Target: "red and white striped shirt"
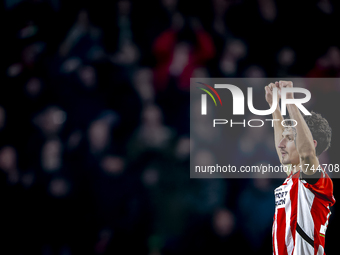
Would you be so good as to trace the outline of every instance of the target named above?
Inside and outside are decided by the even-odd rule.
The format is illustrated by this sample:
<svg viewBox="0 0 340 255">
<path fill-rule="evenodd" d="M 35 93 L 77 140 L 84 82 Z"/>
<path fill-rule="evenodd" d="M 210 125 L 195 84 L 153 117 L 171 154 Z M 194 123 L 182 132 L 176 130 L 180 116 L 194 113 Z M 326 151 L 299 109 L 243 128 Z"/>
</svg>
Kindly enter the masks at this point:
<svg viewBox="0 0 340 255">
<path fill-rule="evenodd" d="M 329 217 L 331 213 L 329 207 L 333 205 L 335 201 L 333 194 L 333 183 L 329 176 L 323 170 L 320 179 L 314 184 L 310 184 L 305 181 L 300 179 L 300 170 L 294 174 L 291 173 L 286 179 L 282 185 L 275 189 L 275 213 L 272 231 L 273 249 L 273 255 L 324 255 L 325 237 L 325 233 L 327 228 Z"/>
</svg>

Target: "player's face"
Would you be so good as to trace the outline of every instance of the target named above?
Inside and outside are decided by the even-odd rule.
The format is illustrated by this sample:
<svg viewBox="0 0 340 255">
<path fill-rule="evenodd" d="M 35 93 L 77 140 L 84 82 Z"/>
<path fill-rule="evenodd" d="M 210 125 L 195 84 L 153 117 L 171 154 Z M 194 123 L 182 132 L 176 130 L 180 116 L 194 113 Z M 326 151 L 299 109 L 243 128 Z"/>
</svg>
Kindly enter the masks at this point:
<svg viewBox="0 0 340 255">
<path fill-rule="evenodd" d="M 294 128 L 285 128 L 283 133 L 282 134 L 282 138 L 278 146 L 280 150 L 281 156 L 281 160 L 282 164 L 287 164 L 298 165 L 300 161 L 298 152 L 297 152 L 295 140 L 296 136 L 295 137 L 296 132 Z"/>
</svg>

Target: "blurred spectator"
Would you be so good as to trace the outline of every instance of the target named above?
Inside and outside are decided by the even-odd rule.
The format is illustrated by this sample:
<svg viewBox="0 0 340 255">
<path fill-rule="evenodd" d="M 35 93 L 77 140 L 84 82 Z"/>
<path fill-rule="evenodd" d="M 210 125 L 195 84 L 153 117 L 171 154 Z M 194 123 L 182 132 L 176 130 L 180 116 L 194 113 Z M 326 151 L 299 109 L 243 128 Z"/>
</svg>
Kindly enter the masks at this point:
<svg viewBox="0 0 340 255">
<path fill-rule="evenodd" d="M 117 3 L 117 24 L 119 32 L 117 40 L 118 41 L 117 46 L 116 52 L 112 55 L 111 60 L 114 64 L 125 66 L 126 65 L 130 65 L 136 63 L 139 57 L 139 51 L 136 45 L 133 40 L 133 34 L 131 26 L 131 20 L 130 16 L 131 8 L 131 0 L 119 0 Z"/>
<path fill-rule="evenodd" d="M 232 4 L 232 1 L 220 0 L 215 0 L 212 2 L 213 6 L 214 15 L 213 22 L 213 30 L 218 34 L 223 37 L 226 37 L 229 32 L 226 26 L 225 17 L 226 13 L 228 9 Z"/>
<path fill-rule="evenodd" d="M 277 77 L 290 77 L 294 74 L 292 68 L 296 61 L 296 54 L 292 48 L 288 47 L 284 47 L 278 52 L 277 57 L 278 69 L 277 73 Z"/>
<path fill-rule="evenodd" d="M 270 179 L 258 178 L 254 178 L 244 191 L 240 194 L 238 205 L 240 224 L 243 233 L 252 247 L 248 247 L 257 254 L 263 254 L 271 251 L 270 238 L 266 238 L 271 235 L 271 227 L 274 211 L 272 193 L 273 189 Z"/>
<path fill-rule="evenodd" d="M 20 176 L 19 171 L 17 167 L 17 154 L 15 149 L 11 146 L 6 146 L 0 149 L 0 169 L 2 170 L 6 177 L 7 181 L 8 184 L 13 185 L 19 182 Z"/>
<path fill-rule="evenodd" d="M 48 138 L 48 137 L 52 137 L 58 134 L 61 130 L 65 121 L 66 121 L 66 113 L 57 106 L 51 106 L 46 108 L 34 118 L 34 122 L 39 128 L 44 136 Z"/>
<path fill-rule="evenodd" d="M 108 123 L 104 120 L 99 120 L 92 122 L 89 128 L 88 132 L 89 148 L 91 153 L 95 155 L 102 153 L 105 149 L 107 149 L 110 143 L 109 123 Z"/>
<path fill-rule="evenodd" d="M 17 62 L 10 65 L 7 70 L 7 75 L 10 77 L 16 77 L 26 72 L 38 72 L 38 69 L 42 68 L 38 65 L 41 65 L 41 59 L 39 59 L 45 50 L 46 46 L 46 43 L 41 41 L 36 41 L 38 42 L 34 42 L 29 45 L 25 46 L 23 50 L 22 50 L 20 62 Z"/>
<path fill-rule="evenodd" d="M 255 162 L 263 160 L 269 160 L 273 165 L 277 165 L 279 163 L 276 159 L 276 151 L 272 149 L 275 147 L 274 142 L 271 137 L 267 135 L 270 131 L 271 127 L 269 123 L 265 123 L 265 119 L 258 116 L 256 118 L 262 120 L 265 124 L 260 128 L 252 127 L 254 128 L 249 128 L 245 129 L 243 134 L 240 137 L 238 141 L 238 152 L 235 153 L 234 164 L 238 165 L 238 164 L 242 163 L 242 165 L 253 165 Z M 253 125 L 259 125 L 258 123 L 254 122 Z M 243 155 L 241 160 L 240 155 Z M 251 118 L 252 120 L 256 117 Z"/>
<path fill-rule="evenodd" d="M 141 115 L 141 123 L 132 136 L 130 142 L 129 140 L 128 149 L 131 159 L 136 158 L 136 156 L 143 152 L 150 150 L 153 151 L 165 152 L 169 145 L 175 134 L 171 129 L 163 124 L 163 116 L 160 108 L 156 105 L 151 104 L 144 107 L 143 111 Z"/>
<path fill-rule="evenodd" d="M 193 225 L 187 234 L 184 245 L 184 251 L 188 254 L 224 254 L 229 253 L 231 249 L 237 250 L 237 252 L 242 253 L 246 252 L 245 246 L 239 246 L 235 248 L 235 244 L 239 242 L 242 237 L 236 228 L 236 220 L 235 216 L 233 212 L 226 208 L 218 208 L 213 212 L 212 216 L 206 219 L 204 218 L 199 221 L 194 221 Z"/>
<path fill-rule="evenodd" d="M 240 60 L 241 60 L 246 57 L 247 51 L 246 46 L 241 40 L 237 39 L 233 39 L 225 44 L 225 48 L 224 48 L 222 57 L 220 59 L 219 66 L 220 72 L 224 75 L 222 76 L 231 77 L 236 77 L 239 72 L 239 65 L 238 67 Z"/>
<path fill-rule="evenodd" d="M 244 73 L 244 77 L 249 78 L 262 78 L 266 77 L 264 69 L 260 66 L 256 65 L 252 65 L 248 66 Z"/>
<path fill-rule="evenodd" d="M 338 47 L 336 46 L 332 46 L 327 49 L 327 52 L 316 61 L 316 64 L 312 70 L 308 73 L 308 77 L 339 77 L 340 73 L 340 51 Z"/>
<path fill-rule="evenodd" d="M 50 173 L 58 171 L 62 166 L 63 165 L 62 158 L 62 145 L 59 139 L 51 139 L 46 141 L 42 148 L 41 157 L 41 164 L 42 168 L 45 172 Z"/>
<path fill-rule="evenodd" d="M 277 14 L 277 10 L 275 1 L 273 0 L 259 0 L 258 2 L 259 6 L 259 10 L 262 18 L 266 21 L 269 22 L 273 22 L 276 18 Z"/>
<path fill-rule="evenodd" d="M 87 59 L 92 60 L 100 58 L 102 54 L 100 49 L 98 45 L 100 39 L 101 33 L 100 29 L 94 26 L 90 21 L 88 11 L 84 9 L 79 11 L 76 22 L 74 23 L 65 39 L 61 45 L 59 49 L 59 56 L 63 58 L 73 56 L 77 56 L 83 59 Z M 92 51 L 96 50 L 95 53 Z"/>
<path fill-rule="evenodd" d="M 108 254 L 116 252 L 120 253 L 124 252 L 133 253 L 146 254 L 147 245 L 146 240 L 148 235 L 150 223 L 149 206 L 149 202 L 145 192 L 139 180 L 135 178 L 131 173 L 127 171 L 125 160 L 123 157 L 115 155 L 105 155 L 100 162 L 98 170 L 94 176 L 93 185 L 93 193 L 95 197 L 96 218 L 98 235 L 98 240 L 95 249 L 95 254 Z M 131 237 L 135 241 L 133 246 L 129 245 Z"/>
<path fill-rule="evenodd" d="M 332 1 L 326 0 L 321 0 L 317 1 L 317 7 L 324 13 L 329 15 L 333 13 L 333 6 L 331 2 Z"/>
<path fill-rule="evenodd" d="M 76 220 L 75 216 L 77 212 L 76 205 L 74 202 L 74 198 L 72 195 L 72 190 L 70 182 L 63 176 L 58 175 L 50 179 L 47 188 L 47 193 L 44 198 L 43 215 L 43 230 L 45 234 L 43 238 L 45 245 L 42 252 L 56 254 L 71 253 L 72 244 L 75 233 L 75 228 Z"/>
<path fill-rule="evenodd" d="M 155 41 L 154 46 L 154 51 L 157 61 L 155 69 L 155 85 L 156 91 L 164 91 L 169 85 L 171 78 L 174 78 L 177 82 L 178 89 L 186 91 L 188 90 L 190 83 L 190 78 L 195 68 L 201 66 L 214 56 L 215 53 L 211 37 L 203 28 L 198 19 L 191 19 L 187 26 L 191 26 L 189 31 L 184 30 L 185 21 L 183 17 L 180 13 L 175 13 L 172 18 L 172 27 L 163 32 Z M 194 33 L 192 38 L 181 37 L 181 32 L 189 34 Z"/>
<path fill-rule="evenodd" d="M 135 72 L 133 79 L 134 87 L 137 92 L 143 103 L 143 104 L 154 103 L 155 99 L 155 94 L 153 80 L 153 74 L 151 69 L 149 68 L 141 68 Z"/>
<path fill-rule="evenodd" d="M 40 79 L 36 77 L 31 77 L 33 78 L 29 79 L 26 85 L 26 91 L 27 95 L 31 98 L 37 98 L 41 92 L 42 88 L 42 83 Z"/>
</svg>

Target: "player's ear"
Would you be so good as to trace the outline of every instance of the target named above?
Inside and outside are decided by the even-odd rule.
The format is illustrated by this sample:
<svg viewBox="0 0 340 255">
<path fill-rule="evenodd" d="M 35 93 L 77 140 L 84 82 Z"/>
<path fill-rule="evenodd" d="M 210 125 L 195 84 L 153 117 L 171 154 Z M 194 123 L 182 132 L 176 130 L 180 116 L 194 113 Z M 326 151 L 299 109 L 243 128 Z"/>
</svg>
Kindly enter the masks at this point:
<svg viewBox="0 0 340 255">
<path fill-rule="evenodd" d="M 314 146 L 316 149 L 317 145 L 317 141 L 315 140 L 313 140 Z"/>
</svg>

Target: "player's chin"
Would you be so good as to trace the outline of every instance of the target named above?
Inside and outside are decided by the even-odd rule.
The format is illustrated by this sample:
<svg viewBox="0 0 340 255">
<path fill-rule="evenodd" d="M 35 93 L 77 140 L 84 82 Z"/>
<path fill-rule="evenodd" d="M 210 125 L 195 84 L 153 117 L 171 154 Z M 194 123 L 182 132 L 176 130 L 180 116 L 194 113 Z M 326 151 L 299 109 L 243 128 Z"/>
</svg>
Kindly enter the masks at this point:
<svg viewBox="0 0 340 255">
<path fill-rule="evenodd" d="M 291 163 L 290 162 L 290 161 L 285 159 L 282 159 L 282 164 L 286 165 Z"/>
</svg>

